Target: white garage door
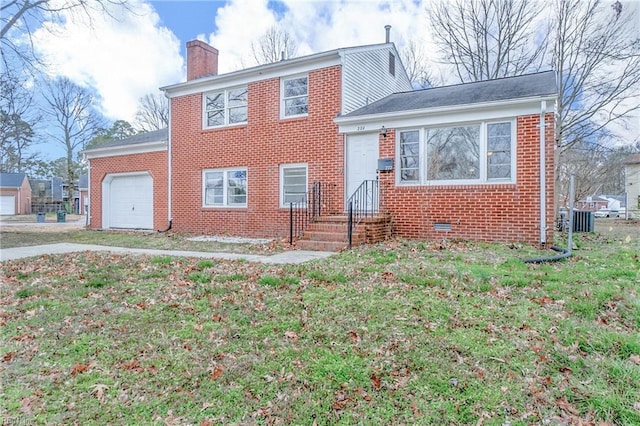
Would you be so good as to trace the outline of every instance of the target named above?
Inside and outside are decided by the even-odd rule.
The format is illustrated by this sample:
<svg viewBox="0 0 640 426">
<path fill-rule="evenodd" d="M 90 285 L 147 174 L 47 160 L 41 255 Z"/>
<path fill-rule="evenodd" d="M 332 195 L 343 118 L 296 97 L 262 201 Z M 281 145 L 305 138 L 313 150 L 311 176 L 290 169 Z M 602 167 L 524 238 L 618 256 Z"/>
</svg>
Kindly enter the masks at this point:
<svg viewBox="0 0 640 426">
<path fill-rule="evenodd" d="M 0 197 L 0 215 L 15 215 L 15 195 L 4 195 Z"/>
<path fill-rule="evenodd" d="M 113 228 L 148 229 L 153 229 L 153 179 L 149 174 L 138 175 L 114 176 L 109 185 L 109 203 L 108 210 L 109 218 L 108 227 Z"/>
</svg>

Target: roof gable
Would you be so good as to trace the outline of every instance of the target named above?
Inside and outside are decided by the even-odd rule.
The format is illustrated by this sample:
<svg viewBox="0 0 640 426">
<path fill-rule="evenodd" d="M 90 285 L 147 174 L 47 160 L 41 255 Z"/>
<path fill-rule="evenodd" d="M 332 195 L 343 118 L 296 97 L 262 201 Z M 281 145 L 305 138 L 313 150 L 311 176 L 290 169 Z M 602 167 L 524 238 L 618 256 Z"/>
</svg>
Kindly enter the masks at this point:
<svg viewBox="0 0 640 426">
<path fill-rule="evenodd" d="M 0 175 L 0 187 L 7 188 L 17 188 L 21 187 L 26 177 L 26 173 L 6 173 L 2 172 Z"/>
</svg>

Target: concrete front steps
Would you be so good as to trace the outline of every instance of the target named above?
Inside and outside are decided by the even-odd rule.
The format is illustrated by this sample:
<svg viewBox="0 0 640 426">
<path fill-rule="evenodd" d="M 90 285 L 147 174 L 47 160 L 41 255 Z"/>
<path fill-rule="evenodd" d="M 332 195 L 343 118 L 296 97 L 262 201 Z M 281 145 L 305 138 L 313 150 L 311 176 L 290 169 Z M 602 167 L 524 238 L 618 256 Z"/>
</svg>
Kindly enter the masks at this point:
<svg viewBox="0 0 640 426">
<path fill-rule="evenodd" d="M 301 237 L 296 243 L 296 248 L 304 250 L 327 251 L 341 251 L 348 248 L 348 216 L 344 215 L 331 215 L 329 216 L 321 216 L 314 222 L 309 224 Z M 391 233 L 391 221 L 389 215 L 378 215 L 361 219 L 359 223 L 354 230 L 352 236 L 352 246 L 378 242 L 390 237 Z"/>
</svg>

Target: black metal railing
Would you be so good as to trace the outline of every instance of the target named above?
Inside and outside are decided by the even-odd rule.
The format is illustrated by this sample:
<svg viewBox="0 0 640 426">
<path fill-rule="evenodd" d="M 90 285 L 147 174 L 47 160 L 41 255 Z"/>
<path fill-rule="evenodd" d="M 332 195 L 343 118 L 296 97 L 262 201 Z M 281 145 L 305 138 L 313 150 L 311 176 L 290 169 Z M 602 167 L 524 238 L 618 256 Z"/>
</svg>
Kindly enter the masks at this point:
<svg viewBox="0 0 640 426">
<path fill-rule="evenodd" d="M 306 192 L 300 201 L 289 203 L 289 219 L 290 223 L 289 230 L 289 241 L 292 246 L 295 238 L 300 237 L 310 222 L 313 223 L 320 216 L 332 213 L 334 210 L 335 184 L 328 184 L 320 182 L 314 182 L 310 190 Z"/>
<path fill-rule="evenodd" d="M 363 218 L 368 217 L 372 217 L 378 214 L 380 201 L 379 186 L 378 180 L 364 180 L 349 198 L 347 202 L 348 216 L 348 227 L 347 225 L 349 248 L 351 248 L 352 244 L 353 229 L 358 225 Z"/>
</svg>

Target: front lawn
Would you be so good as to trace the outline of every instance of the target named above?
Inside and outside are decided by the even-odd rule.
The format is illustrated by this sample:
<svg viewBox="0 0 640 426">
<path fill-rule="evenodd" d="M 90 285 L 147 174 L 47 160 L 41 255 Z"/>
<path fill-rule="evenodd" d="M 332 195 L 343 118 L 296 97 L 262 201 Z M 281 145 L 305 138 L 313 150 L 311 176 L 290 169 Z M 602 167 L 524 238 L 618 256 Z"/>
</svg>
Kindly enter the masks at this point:
<svg viewBox="0 0 640 426">
<path fill-rule="evenodd" d="M 608 241 L 589 234 L 577 241 L 579 249 L 568 261 L 538 265 L 522 263 L 523 251 L 501 245 L 394 241 L 345 252 L 325 260 L 296 266 L 266 265 L 235 261 L 113 255 L 89 252 L 2 263 L 0 321 L 3 336 L 0 352 L 0 415 L 4 421 L 63 424 L 438 424 L 526 425 L 531 424 L 640 424 L 640 245 L 637 241 Z"/>
</svg>

